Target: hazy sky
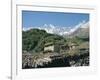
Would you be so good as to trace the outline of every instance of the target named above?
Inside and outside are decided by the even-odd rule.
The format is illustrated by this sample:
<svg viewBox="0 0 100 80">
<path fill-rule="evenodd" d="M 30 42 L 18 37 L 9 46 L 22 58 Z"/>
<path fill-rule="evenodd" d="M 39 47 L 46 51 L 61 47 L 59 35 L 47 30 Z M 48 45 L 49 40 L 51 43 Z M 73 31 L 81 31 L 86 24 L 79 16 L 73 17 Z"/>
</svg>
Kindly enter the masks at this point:
<svg viewBox="0 0 100 80">
<path fill-rule="evenodd" d="M 65 12 L 67 13 L 61 12 L 42 12 L 36 11 L 38 12 L 34 11 L 22 11 L 22 23 L 24 28 L 26 28 L 33 27 L 33 28 L 37 26 L 43 26 L 45 24 L 52 24 L 53 25 L 63 27 L 61 26 L 68 27 L 73 27 L 81 22 L 85 21 L 86 22 L 90 21 L 89 20 L 89 14 L 83 13 L 69 13 Z"/>
</svg>

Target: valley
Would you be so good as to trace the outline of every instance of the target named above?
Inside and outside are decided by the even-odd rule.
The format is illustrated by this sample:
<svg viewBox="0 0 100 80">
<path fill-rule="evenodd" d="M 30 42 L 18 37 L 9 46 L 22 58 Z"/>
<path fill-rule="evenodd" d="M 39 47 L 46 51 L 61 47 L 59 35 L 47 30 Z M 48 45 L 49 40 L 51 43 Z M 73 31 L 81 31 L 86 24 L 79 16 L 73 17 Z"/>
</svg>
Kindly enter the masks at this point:
<svg viewBox="0 0 100 80">
<path fill-rule="evenodd" d="M 72 28 L 67 35 L 62 35 L 54 33 L 47 33 L 49 32 L 45 30 L 47 29 L 31 29 L 26 31 L 22 31 L 22 67 L 23 69 L 38 68 L 42 68 L 59 67 L 72 67 L 85 66 L 89 66 L 89 24 L 85 24 L 77 27 L 78 28 L 73 30 L 75 31 L 72 31 Z M 45 26 L 47 26 L 46 24 Z M 81 26 L 83 27 L 80 27 Z"/>
</svg>

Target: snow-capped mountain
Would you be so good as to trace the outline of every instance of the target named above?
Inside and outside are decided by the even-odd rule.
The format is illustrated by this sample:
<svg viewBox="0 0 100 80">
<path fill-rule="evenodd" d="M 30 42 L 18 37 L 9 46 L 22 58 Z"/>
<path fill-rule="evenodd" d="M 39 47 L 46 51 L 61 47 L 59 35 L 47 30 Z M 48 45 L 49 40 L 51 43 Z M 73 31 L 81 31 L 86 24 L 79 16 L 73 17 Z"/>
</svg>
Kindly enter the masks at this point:
<svg viewBox="0 0 100 80">
<path fill-rule="evenodd" d="M 82 23 L 81 23 L 74 28 L 69 31 L 68 35 L 73 36 L 89 36 L 89 22 L 85 22 L 87 23 L 84 22 Z"/>
<path fill-rule="evenodd" d="M 38 28 L 41 29 L 45 30 L 49 33 L 53 34 L 64 35 L 68 33 L 69 29 L 70 28 L 66 27 L 55 26 L 51 24 L 47 25 L 48 24 L 43 24 L 45 25 Z"/>
<path fill-rule="evenodd" d="M 78 35 L 76 36 L 81 35 L 85 35 L 89 33 L 89 22 L 86 22 L 84 21 L 80 23 L 73 27 L 74 28 L 69 27 L 65 27 L 55 26 L 51 24 L 48 25 L 46 24 L 45 23 L 43 27 L 42 25 L 40 29 L 44 29 L 45 30 L 49 33 L 56 34 L 63 36 L 73 36 Z"/>
<path fill-rule="evenodd" d="M 35 27 L 23 28 L 23 31 L 25 31 L 35 28 L 37 28 L 41 30 L 44 30 L 48 33 L 60 35 L 63 36 L 74 35 L 78 34 L 77 35 L 80 33 L 84 32 L 88 32 L 89 24 L 89 22 L 86 22 L 84 21 L 80 23 L 73 27 L 67 27 L 59 26 L 55 26 L 51 24 L 44 24 L 43 26 Z"/>
</svg>

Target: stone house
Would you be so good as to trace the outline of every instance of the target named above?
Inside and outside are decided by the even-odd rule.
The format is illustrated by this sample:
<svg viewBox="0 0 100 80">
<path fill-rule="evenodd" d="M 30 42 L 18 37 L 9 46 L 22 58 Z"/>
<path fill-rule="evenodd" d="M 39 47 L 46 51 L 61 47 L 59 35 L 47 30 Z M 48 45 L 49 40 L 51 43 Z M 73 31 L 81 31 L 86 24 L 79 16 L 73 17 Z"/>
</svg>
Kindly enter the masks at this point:
<svg viewBox="0 0 100 80">
<path fill-rule="evenodd" d="M 69 46 L 70 51 L 71 50 L 76 48 L 78 45 L 75 43 L 70 43 Z"/>
<path fill-rule="evenodd" d="M 44 48 L 44 52 L 55 52 L 59 53 L 60 51 L 60 45 L 56 44 L 55 44 L 51 42 L 52 43 L 49 43 L 45 44 Z"/>
<path fill-rule="evenodd" d="M 44 45 L 44 52 L 49 52 L 47 51 L 52 52 L 54 51 L 54 44 L 52 43 L 48 43 Z"/>
<path fill-rule="evenodd" d="M 45 44 L 44 48 L 44 52 L 55 52 L 59 53 L 63 52 L 67 50 L 69 50 L 69 46 L 67 44 L 55 43 L 57 44 L 50 43 L 46 43 L 48 44 Z"/>
</svg>

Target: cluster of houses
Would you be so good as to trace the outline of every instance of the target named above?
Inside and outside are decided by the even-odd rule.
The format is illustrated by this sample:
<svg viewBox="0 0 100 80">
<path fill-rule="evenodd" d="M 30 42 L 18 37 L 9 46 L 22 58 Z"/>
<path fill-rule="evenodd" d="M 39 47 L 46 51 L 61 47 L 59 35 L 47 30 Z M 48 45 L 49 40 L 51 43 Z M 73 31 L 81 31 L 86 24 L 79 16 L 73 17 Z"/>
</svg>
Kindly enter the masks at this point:
<svg viewBox="0 0 100 80">
<path fill-rule="evenodd" d="M 61 53 L 68 52 L 66 51 L 77 49 L 75 48 L 79 47 L 79 45 L 75 43 L 70 42 L 68 43 L 58 43 L 48 42 L 50 43 L 47 43 L 44 45 L 44 49 L 43 53 L 42 53 L 38 55 L 37 56 L 32 54 L 25 51 L 23 51 L 23 56 L 22 54 L 23 58 L 22 56 L 23 60 L 22 61 L 22 66 L 23 70 L 25 68 L 31 68 L 44 67 L 52 63 L 54 62 L 52 61 L 56 62 L 53 60 L 64 61 L 65 62 L 64 64 L 65 66 L 66 64 L 65 64 L 66 62 L 67 64 L 67 67 L 69 65 L 73 66 L 88 65 L 89 63 L 89 59 L 87 56 L 86 59 L 84 59 L 85 62 L 84 63 L 82 62 L 83 60 L 79 58 L 79 61 L 77 62 L 76 63 L 73 59 L 75 59 L 74 57 L 72 60 L 71 62 L 67 62 L 68 60 L 64 59 L 67 57 L 63 54 L 58 54 Z M 81 45 L 80 51 L 84 53 L 86 52 L 86 53 L 89 51 L 83 50 L 86 48 L 85 44 L 86 45 L 85 43 L 83 46 Z M 51 53 L 49 54 L 46 53 Z M 53 66 L 52 64 L 51 66 Z M 85 48 L 84 47 L 85 45 Z"/>
<path fill-rule="evenodd" d="M 64 51 L 75 49 L 78 45 L 75 43 L 71 43 L 67 44 L 59 43 L 54 44 L 53 42 L 49 42 L 51 43 L 46 43 L 44 47 L 44 53 L 49 52 L 55 52 L 60 53 Z"/>
</svg>

